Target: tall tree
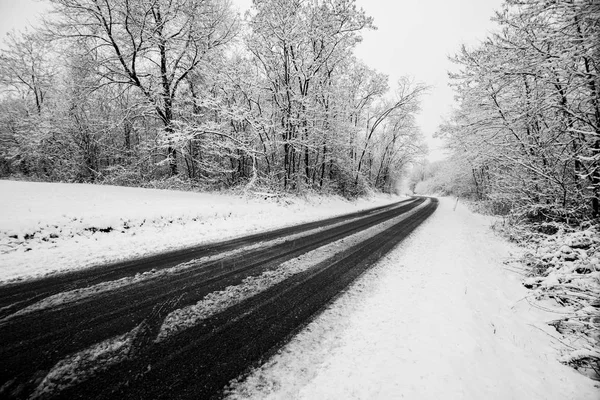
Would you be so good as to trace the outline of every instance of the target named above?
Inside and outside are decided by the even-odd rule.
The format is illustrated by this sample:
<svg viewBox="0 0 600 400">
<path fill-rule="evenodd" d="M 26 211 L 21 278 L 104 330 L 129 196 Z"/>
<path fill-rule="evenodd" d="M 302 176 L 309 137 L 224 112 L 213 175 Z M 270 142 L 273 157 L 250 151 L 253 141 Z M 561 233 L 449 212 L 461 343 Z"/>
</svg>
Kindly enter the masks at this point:
<svg viewBox="0 0 600 400">
<path fill-rule="evenodd" d="M 33 103 L 38 114 L 41 113 L 44 101 L 51 88 L 56 71 L 52 61 L 53 52 L 50 43 L 37 33 L 25 32 L 21 34 L 14 32 L 8 33 L 5 39 L 4 48 L 0 55 L 0 84 L 5 91 L 17 93 L 20 97 L 30 99 Z"/>
<path fill-rule="evenodd" d="M 57 36 L 69 38 L 81 38 L 90 42 L 99 62 L 98 72 L 107 84 L 127 85 L 137 88 L 152 106 L 164 127 L 171 174 L 177 174 L 177 153 L 172 143 L 173 126 L 180 87 L 186 83 L 186 78 L 210 57 L 212 51 L 230 42 L 237 32 L 237 22 L 231 13 L 227 2 L 214 0 L 51 0 L 60 19 L 52 23 L 53 31 Z"/>
<path fill-rule="evenodd" d="M 473 176 L 478 185 L 484 183 L 489 186 L 484 192 L 507 207 L 524 211 L 528 215 L 546 218 L 569 218 L 582 215 L 599 216 L 600 176 L 600 119 L 598 86 L 600 82 L 597 56 L 600 52 L 600 5 L 596 2 L 549 2 L 538 0 L 509 0 L 495 18 L 503 29 L 475 49 L 463 49 L 454 59 L 461 67 L 461 72 L 452 76 L 461 105 L 451 123 L 441 128 L 456 150 L 465 153 L 473 162 Z"/>
<path fill-rule="evenodd" d="M 270 87 L 272 103 L 277 110 L 283 147 L 283 187 L 294 186 L 300 164 L 304 163 L 304 176 L 307 181 L 311 175 L 310 151 L 311 143 L 309 126 L 310 108 L 317 105 L 315 98 L 312 94 L 318 85 L 329 80 L 336 67 L 349 53 L 360 40 L 359 31 L 372 27 L 372 20 L 356 7 L 354 0 L 335 0 L 319 1 L 297 0 L 254 0 L 255 11 L 250 24 L 252 32 L 248 40 L 248 47 L 262 69 L 266 80 Z"/>
</svg>

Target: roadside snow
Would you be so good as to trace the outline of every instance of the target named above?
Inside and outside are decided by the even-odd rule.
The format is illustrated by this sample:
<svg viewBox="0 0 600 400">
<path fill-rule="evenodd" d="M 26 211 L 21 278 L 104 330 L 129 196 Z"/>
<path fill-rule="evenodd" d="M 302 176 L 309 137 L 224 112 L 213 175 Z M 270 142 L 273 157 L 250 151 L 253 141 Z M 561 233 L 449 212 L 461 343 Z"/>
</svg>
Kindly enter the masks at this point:
<svg viewBox="0 0 600 400">
<path fill-rule="evenodd" d="M 244 235 L 361 210 L 398 201 L 400 197 L 377 195 L 351 203 L 339 197 L 275 198 L 173 191 L 98 185 L 0 181 L 0 282 L 42 275 L 52 272 L 86 267 Z"/>
<path fill-rule="evenodd" d="M 555 318 L 555 314 L 543 311 L 524 300 L 528 293 L 520 283 L 521 277 L 504 268 L 502 261 L 518 250 L 492 233 L 489 218 L 472 214 L 460 203 L 454 212 L 452 199 L 441 199 L 439 210 L 384 260 L 360 278 L 352 287 L 263 366 L 255 370 L 246 378 L 231 385 L 228 399 L 398 399 L 599 399 L 600 391 L 593 381 L 557 361 L 562 345 L 546 322 Z"/>
<path fill-rule="evenodd" d="M 559 313 L 556 319 L 548 323 L 561 335 L 561 341 L 566 344 L 561 361 L 573 367 L 581 373 L 597 380 L 600 378 L 600 229 L 596 225 L 577 231 L 565 231 L 561 225 L 559 231 L 552 235 L 537 233 L 528 242 L 528 249 L 522 258 L 516 261 L 525 265 L 529 276 L 523 283 L 525 287 L 532 289 L 531 296 L 536 303 L 543 302 L 545 307 Z"/>
</svg>

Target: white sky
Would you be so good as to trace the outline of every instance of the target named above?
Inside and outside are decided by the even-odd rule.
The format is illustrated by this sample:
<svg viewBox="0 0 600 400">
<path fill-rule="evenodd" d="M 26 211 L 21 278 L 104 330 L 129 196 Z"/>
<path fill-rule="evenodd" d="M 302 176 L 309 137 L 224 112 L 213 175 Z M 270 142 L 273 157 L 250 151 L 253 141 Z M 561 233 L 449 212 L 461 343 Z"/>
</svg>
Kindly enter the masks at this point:
<svg viewBox="0 0 600 400">
<path fill-rule="evenodd" d="M 446 57 L 457 52 L 462 43 L 475 44 L 482 40 L 495 28 L 490 19 L 494 11 L 500 8 L 503 0 L 357 0 L 358 6 L 364 9 L 368 15 L 373 17 L 378 30 L 365 32 L 363 42 L 357 47 L 357 55 L 369 66 L 389 75 L 391 87 L 404 74 L 433 87 L 430 94 L 423 98 L 422 111 L 418 118 L 418 123 L 426 137 L 431 151 L 430 161 L 442 158 L 441 143 L 431 137 L 444 117 L 449 113 L 453 104 L 453 94 L 448 85 L 447 71 L 453 67 Z M 13 28 L 20 29 L 30 23 L 35 23 L 37 16 L 44 11 L 44 0 L 0 0 L 0 33 L 2 37 Z M 252 0 L 231 0 L 242 12 L 250 7 Z"/>
<path fill-rule="evenodd" d="M 461 44 L 477 44 L 496 28 L 490 19 L 495 11 L 500 8 L 503 0 L 394 0 L 357 0 L 358 5 L 373 17 L 378 30 L 364 33 L 364 39 L 357 49 L 357 55 L 370 66 L 390 76 L 390 85 L 394 84 L 400 76 L 407 75 L 432 87 L 431 91 L 422 101 L 422 110 L 417 121 L 427 139 L 430 149 L 429 159 L 433 161 L 442 157 L 441 141 L 431 138 L 444 117 L 450 113 L 454 101 L 453 92 L 448 86 L 447 71 L 452 69 L 453 65 L 447 58 L 459 50 Z"/>
<path fill-rule="evenodd" d="M 27 26 L 27 25 L 35 23 L 39 15 L 48 7 L 46 1 L 26 0 L 0 0 L 0 35 L 3 39 L 6 33 L 14 29 L 21 29 Z"/>
</svg>

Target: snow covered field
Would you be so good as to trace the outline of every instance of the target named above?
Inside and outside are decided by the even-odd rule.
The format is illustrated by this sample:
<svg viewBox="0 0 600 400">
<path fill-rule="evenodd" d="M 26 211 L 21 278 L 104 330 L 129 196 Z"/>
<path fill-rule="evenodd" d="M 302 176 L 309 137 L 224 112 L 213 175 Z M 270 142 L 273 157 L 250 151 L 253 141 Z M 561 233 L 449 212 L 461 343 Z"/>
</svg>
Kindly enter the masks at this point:
<svg viewBox="0 0 600 400">
<path fill-rule="evenodd" d="M 357 211 L 401 200 L 398 196 L 378 195 L 352 202 L 336 197 L 277 198 L 249 197 L 242 196 L 79 184 L 39 183 L 0 180 L 0 282 L 45 274 L 50 272 L 81 268 L 224 239 Z"/>
<path fill-rule="evenodd" d="M 489 227 L 492 219 L 471 213 L 461 203 L 453 212 L 454 201 L 442 198 L 437 212 L 410 237 L 358 281 L 265 365 L 251 373 L 247 379 L 232 385 L 229 399 L 474 399 L 600 399 L 598 383 L 557 362 L 562 349 L 557 332 L 546 324 L 555 314 L 542 311 L 525 300 L 529 293 L 521 284 L 522 277 L 506 269 L 503 260 L 519 250 L 493 234 Z"/>
</svg>

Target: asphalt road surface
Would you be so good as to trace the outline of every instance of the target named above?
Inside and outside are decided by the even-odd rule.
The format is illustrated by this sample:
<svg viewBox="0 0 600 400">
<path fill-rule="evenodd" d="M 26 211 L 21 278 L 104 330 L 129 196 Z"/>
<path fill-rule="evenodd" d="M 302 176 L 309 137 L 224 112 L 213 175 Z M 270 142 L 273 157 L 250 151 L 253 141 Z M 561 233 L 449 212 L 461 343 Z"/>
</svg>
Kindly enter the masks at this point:
<svg viewBox="0 0 600 400">
<path fill-rule="evenodd" d="M 0 286 L 0 398 L 24 399 L 28 398 L 109 399 L 218 399 L 229 382 L 267 359 L 351 283 L 408 235 L 436 210 L 436 199 L 414 198 L 396 204 L 329 219 L 126 262 L 103 266 L 23 283 Z M 392 219 L 408 212 L 413 212 L 401 221 L 305 270 L 269 287 L 258 294 L 240 301 L 195 325 L 161 341 L 155 340 L 165 316 L 174 310 L 197 303 L 207 295 L 241 283 L 248 277 L 257 276 L 305 253 Z M 62 360 L 63 365 L 69 356 L 111 338 L 136 332 L 126 357 L 111 365 L 82 373 L 68 384 L 55 385 L 45 392 L 35 391 L 46 376 Z M 18 314 L 20 310 L 50 296 L 128 277 L 148 271 L 160 271 L 186 262 L 192 265 L 177 272 L 162 275 L 70 302 L 32 312 Z M 205 258 L 218 256 L 233 250 L 239 250 L 212 261 Z M 285 238 L 304 232 L 308 234 L 289 240 Z M 263 242 L 282 239 L 273 243 Z"/>
</svg>

